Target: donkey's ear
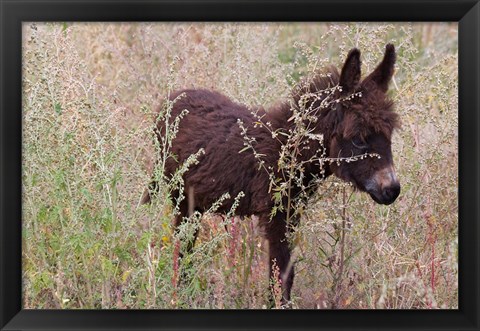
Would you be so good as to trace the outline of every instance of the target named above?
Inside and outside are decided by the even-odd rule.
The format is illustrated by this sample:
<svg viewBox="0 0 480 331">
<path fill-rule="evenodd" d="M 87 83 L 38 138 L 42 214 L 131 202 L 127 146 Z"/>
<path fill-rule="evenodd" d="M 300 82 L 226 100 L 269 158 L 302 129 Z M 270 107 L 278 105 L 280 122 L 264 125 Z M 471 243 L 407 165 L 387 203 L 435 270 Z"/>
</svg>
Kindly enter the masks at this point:
<svg viewBox="0 0 480 331">
<path fill-rule="evenodd" d="M 344 94 L 352 92 L 359 82 L 361 76 L 361 72 L 360 51 L 356 48 L 354 48 L 349 51 L 341 72 L 339 83 L 342 88 L 342 94 Z"/>
<path fill-rule="evenodd" d="M 394 71 L 394 66 L 396 59 L 396 55 L 395 48 L 393 44 L 387 44 L 386 47 L 384 57 L 382 61 L 369 76 L 365 78 L 364 82 L 361 84 L 367 87 L 373 83 L 381 90 L 385 93 L 388 89 L 388 85 L 393 75 Z"/>
</svg>

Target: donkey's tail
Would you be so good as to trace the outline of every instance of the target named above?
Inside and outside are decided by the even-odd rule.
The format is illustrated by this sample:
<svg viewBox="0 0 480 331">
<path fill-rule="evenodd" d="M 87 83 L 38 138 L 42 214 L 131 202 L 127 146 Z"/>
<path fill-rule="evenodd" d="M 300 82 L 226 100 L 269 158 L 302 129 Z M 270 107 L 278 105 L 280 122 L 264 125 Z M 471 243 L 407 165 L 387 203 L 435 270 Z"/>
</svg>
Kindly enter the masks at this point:
<svg viewBox="0 0 480 331">
<path fill-rule="evenodd" d="M 148 204 L 150 203 L 152 198 L 152 193 L 153 195 L 157 193 L 158 193 L 159 189 L 158 182 L 156 181 L 151 181 L 147 188 L 145 190 L 139 203 L 139 205 Z"/>
</svg>

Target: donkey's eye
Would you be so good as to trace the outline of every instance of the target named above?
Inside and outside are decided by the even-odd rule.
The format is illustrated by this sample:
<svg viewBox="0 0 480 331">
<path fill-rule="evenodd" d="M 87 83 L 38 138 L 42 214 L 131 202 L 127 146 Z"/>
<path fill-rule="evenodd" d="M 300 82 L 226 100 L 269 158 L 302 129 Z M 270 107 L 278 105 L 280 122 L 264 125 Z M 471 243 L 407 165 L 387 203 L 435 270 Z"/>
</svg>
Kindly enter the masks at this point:
<svg viewBox="0 0 480 331">
<path fill-rule="evenodd" d="M 358 137 L 354 137 L 351 142 L 352 142 L 353 146 L 357 148 L 358 149 L 363 150 L 367 150 L 368 148 L 368 146 L 365 141 Z"/>
</svg>

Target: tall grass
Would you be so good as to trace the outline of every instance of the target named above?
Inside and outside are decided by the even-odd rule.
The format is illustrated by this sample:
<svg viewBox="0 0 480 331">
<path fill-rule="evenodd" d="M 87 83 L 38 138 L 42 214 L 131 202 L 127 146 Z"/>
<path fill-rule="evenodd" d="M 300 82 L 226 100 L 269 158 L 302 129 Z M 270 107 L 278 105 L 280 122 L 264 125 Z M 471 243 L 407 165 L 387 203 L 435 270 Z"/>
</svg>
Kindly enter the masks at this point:
<svg viewBox="0 0 480 331">
<path fill-rule="evenodd" d="M 23 27 L 23 308 L 263 308 L 267 306 L 269 282 L 265 243 L 257 229 L 255 217 L 241 220 L 230 215 L 223 217 L 211 213 L 179 230 L 186 236 L 192 233 L 192 227 L 200 226 L 200 237 L 192 253 L 179 261 L 179 240 L 170 225 L 176 208 L 170 201 L 168 184 L 161 190 L 151 206 L 140 206 L 139 202 L 153 171 L 157 150 L 152 133 L 161 99 L 176 88 L 203 87 L 219 90 L 238 102 L 267 107 L 285 99 L 296 81 L 329 63 L 339 65 L 351 47 L 362 49 L 362 69 L 366 74 L 379 62 L 386 42 L 393 42 L 399 52 L 391 93 L 404 126 L 393 137 L 394 160 L 402 187 L 401 195 L 392 206 L 378 206 L 368 196 L 333 178 L 326 179 L 303 211 L 300 225 L 292 240 L 296 245 L 293 255 L 297 271 L 292 296 L 294 308 L 458 308 L 458 177 L 457 24 L 234 24 L 230 23 L 134 24 L 45 24 L 25 23 Z M 179 274 L 187 275 L 185 282 L 178 282 Z"/>
</svg>

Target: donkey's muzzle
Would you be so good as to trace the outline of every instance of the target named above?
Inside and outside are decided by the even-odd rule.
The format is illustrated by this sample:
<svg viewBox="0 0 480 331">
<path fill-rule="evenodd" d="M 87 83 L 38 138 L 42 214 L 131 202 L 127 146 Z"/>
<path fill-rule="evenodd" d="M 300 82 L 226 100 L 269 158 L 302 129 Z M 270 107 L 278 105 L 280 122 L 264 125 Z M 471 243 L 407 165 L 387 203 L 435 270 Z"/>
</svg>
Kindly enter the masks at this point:
<svg viewBox="0 0 480 331">
<path fill-rule="evenodd" d="M 382 192 L 381 203 L 388 205 L 394 202 L 399 195 L 401 190 L 400 184 L 397 182 L 388 187 L 383 188 Z"/>
<path fill-rule="evenodd" d="M 397 179 L 393 166 L 388 166 L 376 172 L 371 179 L 368 180 L 365 185 L 365 189 L 370 195 L 374 201 L 380 204 L 388 205 L 392 203 L 396 200 L 400 193 L 401 189 L 399 181 Z"/>
<path fill-rule="evenodd" d="M 390 185 L 384 187 L 380 189 L 376 189 L 370 190 L 367 191 L 375 202 L 386 205 L 392 204 L 397 198 L 399 196 L 401 189 L 399 182 L 395 182 Z"/>
</svg>

